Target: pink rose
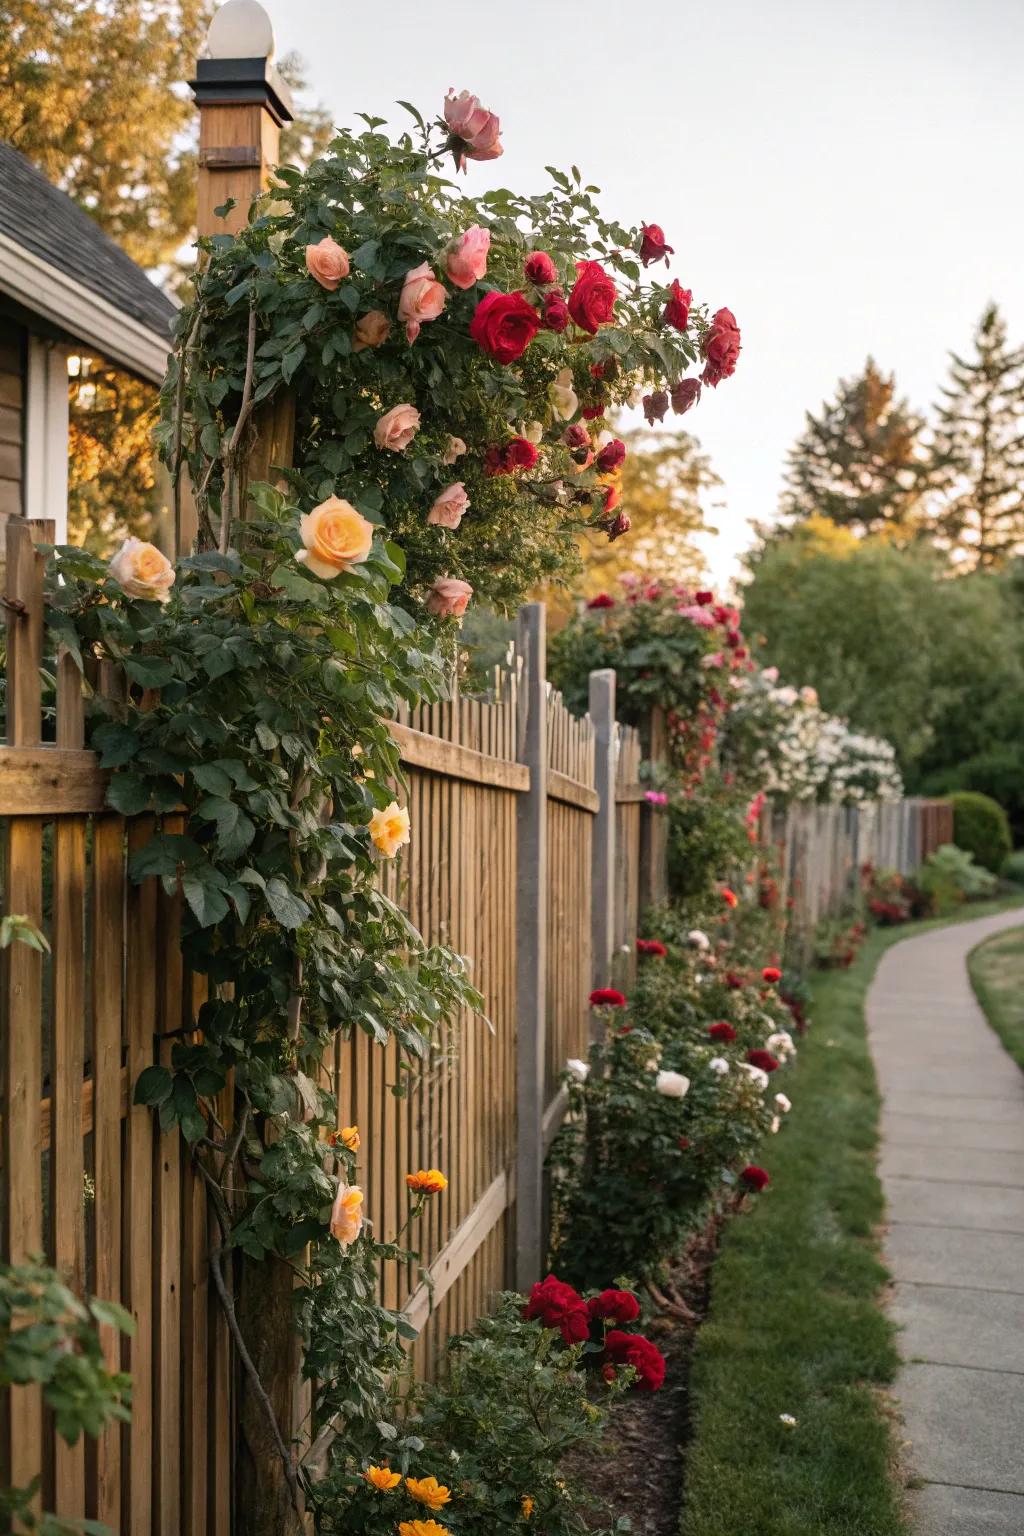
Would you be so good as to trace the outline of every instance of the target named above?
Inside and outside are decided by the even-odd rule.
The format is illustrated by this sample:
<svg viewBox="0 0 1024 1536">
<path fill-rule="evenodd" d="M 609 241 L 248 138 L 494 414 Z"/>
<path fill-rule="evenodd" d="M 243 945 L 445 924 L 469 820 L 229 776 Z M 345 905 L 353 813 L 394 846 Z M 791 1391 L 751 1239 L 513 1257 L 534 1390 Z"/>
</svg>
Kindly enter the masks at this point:
<svg viewBox="0 0 1024 1536">
<path fill-rule="evenodd" d="M 391 326 L 390 318 L 380 309 L 372 309 L 359 318 L 354 329 L 353 353 L 358 351 L 379 346 L 389 337 Z"/>
<path fill-rule="evenodd" d="M 377 447 L 397 452 L 404 450 L 416 435 L 420 425 L 420 413 L 415 407 L 404 403 L 395 406 L 379 418 L 374 429 L 374 440 Z"/>
<path fill-rule="evenodd" d="M 429 612 L 441 618 L 460 617 L 464 614 L 471 598 L 473 590 L 470 584 L 460 579 L 447 577 L 439 577 L 433 582 L 426 599 L 426 607 Z"/>
<path fill-rule="evenodd" d="M 444 308 L 447 296 L 444 287 L 435 277 L 429 263 L 424 263 L 406 273 L 398 307 L 398 319 L 405 323 L 407 339 L 410 343 L 414 342 L 419 333 L 422 323 L 436 319 Z"/>
<path fill-rule="evenodd" d="M 464 90 L 457 96 L 450 90 L 444 101 L 444 117 L 451 134 L 452 147 L 459 167 L 464 169 L 466 159 L 488 160 L 498 157 L 504 152 L 500 141 L 500 121 L 496 115 L 482 107 L 478 97 Z"/>
<path fill-rule="evenodd" d="M 451 529 L 458 528 L 463 515 L 470 504 L 463 482 L 455 482 L 444 489 L 435 500 L 427 519 L 428 524 Z"/>
<path fill-rule="evenodd" d="M 491 238 L 490 232 L 477 225 L 473 225 L 449 244 L 446 255 L 446 270 L 449 280 L 459 289 L 467 289 L 486 275 L 488 254 Z"/>
<path fill-rule="evenodd" d="M 307 245 L 305 249 L 305 259 L 307 269 L 321 287 L 329 291 L 336 290 L 342 279 L 349 275 L 350 268 L 349 257 L 345 250 L 330 237 L 326 236 L 315 245 Z"/>
</svg>

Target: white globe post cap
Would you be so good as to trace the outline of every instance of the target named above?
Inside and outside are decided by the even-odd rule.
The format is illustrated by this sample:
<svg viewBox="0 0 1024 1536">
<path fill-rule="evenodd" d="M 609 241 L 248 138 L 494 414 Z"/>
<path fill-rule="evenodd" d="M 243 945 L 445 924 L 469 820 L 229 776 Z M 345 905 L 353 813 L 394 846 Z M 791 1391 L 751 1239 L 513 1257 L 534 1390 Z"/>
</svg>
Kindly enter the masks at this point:
<svg viewBox="0 0 1024 1536">
<path fill-rule="evenodd" d="M 272 58 L 275 46 L 274 32 L 269 16 L 259 0 L 227 0 L 213 16 L 207 35 L 208 55 L 213 59 Z"/>
</svg>

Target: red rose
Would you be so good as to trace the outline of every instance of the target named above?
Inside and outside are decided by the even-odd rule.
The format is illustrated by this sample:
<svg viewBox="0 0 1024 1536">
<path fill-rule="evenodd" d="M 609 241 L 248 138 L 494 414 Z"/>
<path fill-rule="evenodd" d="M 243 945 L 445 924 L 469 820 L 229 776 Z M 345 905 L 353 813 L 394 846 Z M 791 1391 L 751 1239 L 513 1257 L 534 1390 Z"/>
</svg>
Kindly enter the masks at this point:
<svg viewBox="0 0 1024 1536">
<path fill-rule="evenodd" d="M 545 297 L 542 324 L 544 328 L 554 332 L 560 333 L 564 331 L 570 322 L 570 312 L 563 298 L 553 294 Z"/>
<path fill-rule="evenodd" d="M 597 463 L 599 470 L 603 473 L 611 473 L 618 469 L 625 460 L 627 451 L 624 443 L 618 439 L 613 439 L 602 447 L 597 456 Z"/>
<path fill-rule="evenodd" d="M 593 990 L 589 997 L 589 1003 L 591 1007 L 603 1006 L 622 1007 L 626 1006 L 626 998 L 619 990 L 611 988 L 601 988 Z"/>
<path fill-rule="evenodd" d="M 767 1050 L 758 1048 L 747 1051 L 746 1059 L 749 1064 L 769 1074 L 777 1070 L 781 1063 Z"/>
<path fill-rule="evenodd" d="M 486 449 L 484 456 L 484 472 L 489 477 L 494 477 L 510 473 L 510 467 L 506 464 L 503 446 L 492 445 Z"/>
<path fill-rule="evenodd" d="M 706 590 L 701 590 L 696 593 L 696 603 L 701 606 L 710 606 L 714 601 L 714 596 L 713 592 Z"/>
<path fill-rule="evenodd" d="M 720 895 L 725 905 L 731 909 L 735 909 L 738 905 L 738 899 L 735 893 L 729 888 L 722 888 Z"/>
<path fill-rule="evenodd" d="M 536 311 L 526 300 L 521 292 L 506 294 L 490 291 L 477 305 L 470 327 L 470 335 L 483 350 L 503 364 L 511 363 L 521 357 L 540 328 L 541 321 Z"/>
<path fill-rule="evenodd" d="M 554 263 L 550 255 L 542 251 L 532 253 L 527 257 L 524 268 L 525 275 L 528 281 L 538 286 L 550 285 L 556 281 L 557 273 Z"/>
<path fill-rule="evenodd" d="M 549 1274 L 544 1280 L 533 1285 L 523 1315 L 526 1320 L 539 1320 L 544 1328 L 559 1329 L 566 1344 L 580 1343 L 589 1338 L 590 1320 L 586 1304 L 573 1287 Z"/>
<path fill-rule="evenodd" d="M 626 512 L 620 511 L 618 515 L 608 531 L 608 536 L 609 542 L 613 541 L 617 538 L 629 532 L 631 528 L 631 519 Z"/>
<path fill-rule="evenodd" d="M 684 414 L 699 402 L 701 391 L 701 385 L 698 379 L 690 377 L 681 380 L 674 386 L 671 392 L 671 401 L 673 412 L 677 414 Z"/>
<path fill-rule="evenodd" d="M 650 425 L 663 421 L 669 406 L 670 398 L 667 392 L 662 390 L 643 396 L 642 403 L 645 418 Z"/>
<path fill-rule="evenodd" d="M 681 1151 L 689 1150 L 691 1144 L 689 1138 L 685 1136 L 679 1136 L 677 1145 Z"/>
<path fill-rule="evenodd" d="M 504 447 L 504 459 L 508 470 L 521 469 L 531 469 L 536 465 L 538 458 L 538 451 L 535 445 L 525 438 L 515 437 Z"/>
<path fill-rule="evenodd" d="M 708 1030 L 709 1038 L 714 1041 L 731 1042 L 737 1038 L 737 1031 L 728 1021 L 720 1021 L 713 1024 Z"/>
<path fill-rule="evenodd" d="M 762 979 L 767 983 L 774 984 L 780 981 L 782 973 L 778 967 L 772 966 L 767 966 L 762 971 Z"/>
<path fill-rule="evenodd" d="M 734 373 L 740 350 L 740 332 L 733 314 L 728 308 L 721 308 L 712 317 L 711 325 L 702 342 L 702 351 L 706 364 L 702 377 L 703 381 L 715 388 L 720 381 Z"/>
<path fill-rule="evenodd" d="M 615 600 L 607 593 L 600 593 L 587 603 L 588 609 L 608 609 L 615 606 Z"/>
<path fill-rule="evenodd" d="M 622 1325 L 636 1320 L 640 1314 L 640 1307 L 636 1296 L 630 1291 L 615 1289 L 606 1289 L 587 1303 L 588 1311 L 592 1320 L 602 1320 Z"/>
<path fill-rule="evenodd" d="M 601 400 L 600 402 L 586 406 L 582 412 L 583 417 L 588 420 L 594 420 L 603 416 L 605 409 L 605 401 Z"/>
<path fill-rule="evenodd" d="M 744 1185 L 749 1189 L 760 1192 L 770 1183 L 770 1176 L 764 1169 L 754 1165 L 750 1165 L 743 1169 L 740 1177 Z"/>
<path fill-rule="evenodd" d="M 588 430 L 580 423 L 575 423 L 565 429 L 563 436 L 563 441 L 569 448 L 589 448 L 590 440 Z"/>
<path fill-rule="evenodd" d="M 663 230 L 660 225 L 641 223 L 642 239 L 639 253 L 642 262 L 645 267 L 664 258 L 667 264 L 668 255 L 674 254 L 674 249 L 666 243 Z"/>
<path fill-rule="evenodd" d="M 670 297 L 663 314 L 664 323 L 673 327 L 682 332 L 687 329 L 690 308 L 692 301 L 692 292 L 682 288 L 678 280 L 673 280 L 670 291 Z"/>
<path fill-rule="evenodd" d="M 661 941 L 653 940 L 637 939 L 635 945 L 637 953 L 650 956 L 661 957 L 667 956 L 667 947 Z"/>
<path fill-rule="evenodd" d="M 568 307 L 573 320 L 583 329 L 594 335 L 601 325 L 613 320 L 616 295 L 614 282 L 597 262 L 583 261 L 576 264 L 577 280 L 568 298 Z"/>
<path fill-rule="evenodd" d="M 613 1329 L 605 1337 L 605 1371 L 608 1365 L 633 1366 L 637 1374 L 636 1386 L 638 1390 L 655 1391 L 663 1385 L 665 1374 L 665 1359 L 656 1346 L 642 1336 Z"/>
<path fill-rule="evenodd" d="M 603 508 L 604 513 L 609 513 L 617 508 L 621 500 L 621 488 L 617 485 L 614 484 L 604 487 Z"/>
</svg>

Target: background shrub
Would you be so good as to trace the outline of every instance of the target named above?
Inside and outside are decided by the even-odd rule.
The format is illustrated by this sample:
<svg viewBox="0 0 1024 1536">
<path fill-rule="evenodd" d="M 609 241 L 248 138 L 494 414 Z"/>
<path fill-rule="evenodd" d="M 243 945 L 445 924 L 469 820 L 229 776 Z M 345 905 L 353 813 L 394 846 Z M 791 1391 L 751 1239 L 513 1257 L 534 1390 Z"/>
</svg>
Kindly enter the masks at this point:
<svg viewBox="0 0 1024 1536">
<path fill-rule="evenodd" d="M 972 854 L 977 862 L 998 875 L 1012 848 L 1012 841 L 1006 812 L 996 801 L 981 793 L 966 791 L 950 796 L 954 811 L 954 843 L 960 848 Z"/>
</svg>

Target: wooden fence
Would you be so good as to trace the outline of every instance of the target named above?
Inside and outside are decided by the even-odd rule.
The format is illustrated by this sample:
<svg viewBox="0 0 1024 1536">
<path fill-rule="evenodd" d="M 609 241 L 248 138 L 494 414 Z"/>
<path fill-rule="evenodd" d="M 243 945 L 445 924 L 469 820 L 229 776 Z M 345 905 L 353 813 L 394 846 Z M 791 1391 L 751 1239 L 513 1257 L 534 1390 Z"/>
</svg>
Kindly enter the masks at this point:
<svg viewBox="0 0 1024 1536">
<path fill-rule="evenodd" d="M 40 544 L 53 537 L 49 524 L 16 519 L 6 528 L 7 734 L 0 755 L 3 913 L 28 916 L 50 940 L 49 955 L 15 941 L 1 956 L 0 1231 L 4 1260 L 45 1256 L 77 1286 L 122 1302 L 135 1317 L 135 1335 L 106 1337 L 108 1359 L 135 1377 L 132 1420 L 95 1443 L 66 1448 L 44 1413 L 38 1389 L 26 1388 L 0 1413 L 0 1484 L 23 1484 L 42 1474 L 41 1503 L 65 1516 L 99 1518 L 123 1536 L 231 1536 L 236 1362 L 207 1275 L 208 1217 L 204 1195 L 177 1132 L 161 1136 L 150 1111 L 132 1104 L 132 1085 L 147 1064 L 167 1058 L 174 1032 L 189 1031 L 203 990 L 184 972 L 179 945 L 180 898 L 127 877 L 127 857 L 154 833 L 154 817 L 123 818 L 105 807 L 105 777 L 84 741 L 82 690 L 70 658 L 57 661 L 56 708 L 44 715 L 40 675 L 45 651 Z M 451 1180 L 445 1199 L 430 1203 L 410 1239 L 427 1273 L 389 1271 L 382 1297 L 421 1329 L 412 1364 L 429 1374 L 448 1335 L 471 1324 L 497 1289 L 537 1278 L 545 1248 L 543 1159 L 565 1107 L 556 1079 L 566 1058 L 587 1051 L 589 988 L 632 973 L 637 924 L 644 906 L 663 889 L 664 815 L 645 800 L 638 733 L 615 723 L 615 674 L 592 674 L 589 715 L 575 719 L 545 680 L 544 608 L 530 604 L 521 614 L 515 653 L 487 696 L 424 707 L 395 722 L 413 831 L 411 848 L 383 878 L 429 941 L 444 941 L 469 957 L 488 1017 L 455 1021 L 404 1097 L 392 1092 L 401 1075 L 396 1047 L 340 1038 L 324 1070 L 338 1096 L 339 1123 L 361 1127 L 360 1181 L 377 1231 L 391 1237 L 405 1214 L 407 1168 L 441 1166 Z M 885 822 L 824 808 L 787 824 L 783 841 L 792 886 L 807 892 L 806 915 L 834 899 L 856 863 L 894 838 L 908 859 L 925 845 Z M 112 697 L 119 683 L 111 671 L 96 681 Z"/>
</svg>

